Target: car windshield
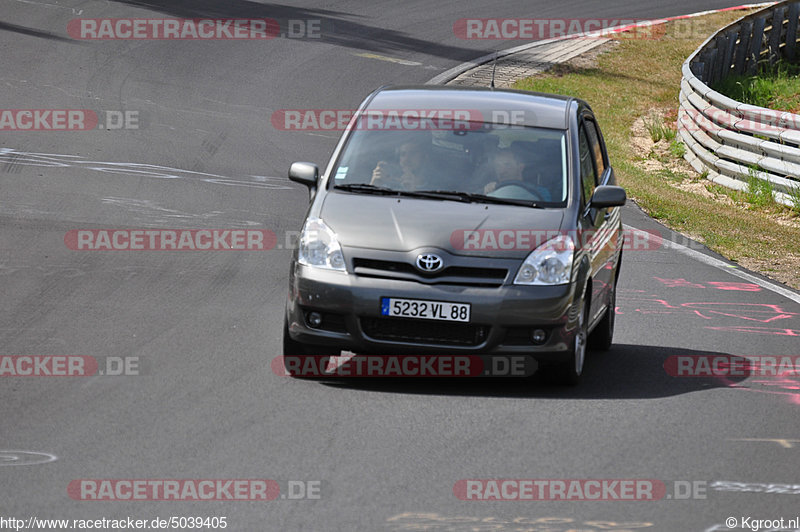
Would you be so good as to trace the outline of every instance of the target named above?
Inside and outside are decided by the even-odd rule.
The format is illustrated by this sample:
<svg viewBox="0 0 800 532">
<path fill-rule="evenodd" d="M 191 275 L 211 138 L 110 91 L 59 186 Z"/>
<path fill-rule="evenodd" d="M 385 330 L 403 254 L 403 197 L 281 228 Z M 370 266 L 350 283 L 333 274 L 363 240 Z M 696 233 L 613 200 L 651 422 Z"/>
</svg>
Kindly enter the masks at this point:
<svg viewBox="0 0 800 532">
<path fill-rule="evenodd" d="M 388 194 L 401 193 L 448 198 L 474 200 L 507 200 L 511 202 L 523 201 L 541 206 L 565 206 L 567 194 L 566 133 L 562 130 L 487 123 L 468 122 L 466 127 L 433 130 L 387 129 L 370 128 L 364 118 L 356 125 L 333 171 L 333 187 L 351 192 Z"/>
</svg>

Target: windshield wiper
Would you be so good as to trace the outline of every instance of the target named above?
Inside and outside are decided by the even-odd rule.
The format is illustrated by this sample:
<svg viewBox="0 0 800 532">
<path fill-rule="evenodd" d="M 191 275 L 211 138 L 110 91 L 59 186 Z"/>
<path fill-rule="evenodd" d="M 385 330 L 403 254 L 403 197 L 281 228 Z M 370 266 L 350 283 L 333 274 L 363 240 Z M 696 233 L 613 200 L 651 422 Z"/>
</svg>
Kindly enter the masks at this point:
<svg viewBox="0 0 800 532">
<path fill-rule="evenodd" d="M 416 190 L 412 191 L 404 191 L 400 193 L 405 196 L 416 197 L 420 197 L 434 199 L 441 199 L 467 202 L 471 202 L 471 200 L 466 193 L 455 191 L 433 190 Z"/>
<path fill-rule="evenodd" d="M 473 203 L 487 203 L 524 206 L 535 208 L 542 208 L 537 202 L 529 200 L 514 199 L 497 197 L 451 190 L 425 190 L 405 191 L 363 183 L 356 183 L 354 184 L 335 185 L 334 189 L 348 191 L 387 195 L 392 195 L 433 199 L 440 199 Z"/>
<path fill-rule="evenodd" d="M 480 194 L 470 193 L 459 191 L 437 190 L 425 190 L 421 191 L 414 191 L 415 194 L 425 195 L 427 197 L 435 197 L 456 196 L 462 201 L 470 202 L 519 205 L 535 208 L 542 208 L 537 202 L 529 200 L 514 199 L 497 197 Z"/>
<path fill-rule="evenodd" d="M 363 183 L 358 184 L 352 184 L 338 185 L 333 188 L 340 190 L 361 192 L 390 195 L 394 195 L 410 197 L 417 197 L 435 199 L 446 199 L 460 201 L 470 202 L 471 200 L 463 196 L 464 193 L 444 191 L 410 191 L 400 190 Z"/>
<path fill-rule="evenodd" d="M 334 189 L 339 190 L 362 192 L 379 194 L 394 195 L 401 192 L 387 187 L 383 187 L 364 183 L 357 183 L 353 184 L 336 185 Z"/>
</svg>

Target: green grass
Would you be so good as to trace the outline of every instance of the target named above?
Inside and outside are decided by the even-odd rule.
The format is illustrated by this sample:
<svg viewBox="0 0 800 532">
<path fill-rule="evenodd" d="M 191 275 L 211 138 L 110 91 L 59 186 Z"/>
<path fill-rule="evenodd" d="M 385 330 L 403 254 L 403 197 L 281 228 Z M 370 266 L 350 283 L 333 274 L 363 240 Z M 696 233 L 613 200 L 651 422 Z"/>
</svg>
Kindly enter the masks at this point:
<svg viewBox="0 0 800 532">
<path fill-rule="evenodd" d="M 674 122 L 677 112 L 682 62 L 713 32 L 745 14 L 742 10 L 696 18 L 695 40 L 672 36 L 669 23 L 661 39 L 622 39 L 614 49 L 597 57 L 598 66 L 583 68 L 560 65 L 545 74 L 518 81 L 514 88 L 576 96 L 589 102 L 598 118 L 619 183 L 626 188 L 629 196 L 650 215 L 680 232 L 700 236 L 709 247 L 732 259 L 754 257 L 745 265 L 758 269 L 776 269 L 772 276 L 800 289 L 800 228 L 776 223 L 775 214 L 791 216 L 794 212 L 779 205 L 758 206 L 745 201 L 743 192 L 731 191 L 732 204 L 674 187 L 676 175 L 645 170 L 640 163 L 648 154 L 635 151 L 631 141 L 632 127 L 637 118 L 651 119 L 655 110 L 671 109 L 661 126 L 654 119 L 649 122 L 648 135 L 665 135 L 664 128 L 674 131 Z M 681 151 L 673 135 L 669 154 L 677 156 Z M 754 197 L 766 198 L 766 194 L 755 187 Z"/>
<path fill-rule="evenodd" d="M 793 186 L 789 189 L 788 194 L 792 203 L 792 207 L 795 212 L 800 213 L 800 184 Z"/>
<path fill-rule="evenodd" d="M 671 154 L 677 158 L 683 158 L 686 152 L 685 144 L 677 140 L 673 140 L 670 145 L 669 149 Z"/>
<path fill-rule="evenodd" d="M 778 110 L 796 112 L 800 111 L 800 65 L 791 63 L 779 62 L 771 66 L 763 61 L 756 76 L 731 76 L 713 86 L 715 90 L 738 101 L 749 104 Z"/>
<path fill-rule="evenodd" d="M 715 194 L 727 196 L 736 201 L 745 201 L 742 197 L 742 193 L 736 190 L 728 188 L 724 186 L 709 182 L 705 187 L 708 191 Z"/>
<path fill-rule="evenodd" d="M 712 232 L 706 231 L 701 233 L 702 236 L 709 247 L 734 247 L 736 244 L 735 237 L 727 235 L 719 235 Z"/>
<path fill-rule="evenodd" d="M 676 135 L 676 131 L 665 125 L 661 115 L 654 114 L 649 117 L 644 119 L 644 124 L 650 135 L 652 141 L 656 143 L 662 140 L 672 141 Z"/>
<path fill-rule="evenodd" d="M 674 182 L 678 183 L 683 181 L 689 178 L 687 174 L 683 172 L 673 170 L 669 168 L 661 168 L 652 172 L 655 177 Z"/>
<path fill-rule="evenodd" d="M 776 204 L 773 193 L 774 188 L 771 182 L 758 176 L 761 171 L 758 167 L 751 167 L 748 169 L 747 188 L 745 193 L 746 201 L 751 204 L 762 207 L 772 206 Z"/>
</svg>

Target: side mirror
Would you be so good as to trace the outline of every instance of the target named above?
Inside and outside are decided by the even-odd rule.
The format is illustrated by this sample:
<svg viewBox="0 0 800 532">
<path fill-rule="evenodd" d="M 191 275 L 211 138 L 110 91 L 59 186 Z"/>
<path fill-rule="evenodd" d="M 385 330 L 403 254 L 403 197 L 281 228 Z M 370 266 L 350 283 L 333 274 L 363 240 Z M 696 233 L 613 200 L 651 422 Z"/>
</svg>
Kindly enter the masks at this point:
<svg viewBox="0 0 800 532">
<path fill-rule="evenodd" d="M 294 162 L 290 167 L 288 174 L 290 180 L 304 185 L 311 189 L 317 186 L 319 170 L 316 164 L 304 162 Z"/>
<path fill-rule="evenodd" d="M 590 202 L 591 207 L 599 209 L 609 207 L 614 207 L 623 206 L 626 202 L 627 197 L 625 191 L 622 187 L 610 185 L 597 186 L 592 196 Z"/>
</svg>

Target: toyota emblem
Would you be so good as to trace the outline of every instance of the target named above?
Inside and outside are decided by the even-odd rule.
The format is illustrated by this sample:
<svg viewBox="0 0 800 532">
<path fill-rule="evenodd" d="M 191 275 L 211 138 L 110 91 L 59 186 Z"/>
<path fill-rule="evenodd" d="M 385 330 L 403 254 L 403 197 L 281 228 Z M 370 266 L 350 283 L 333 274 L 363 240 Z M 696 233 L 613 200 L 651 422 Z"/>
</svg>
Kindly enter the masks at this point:
<svg viewBox="0 0 800 532">
<path fill-rule="evenodd" d="M 419 270 L 428 273 L 438 272 L 443 266 L 443 260 L 438 255 L 432 254 L 420 254 L 416 260 L 416 265 Z"/>
</svg>

